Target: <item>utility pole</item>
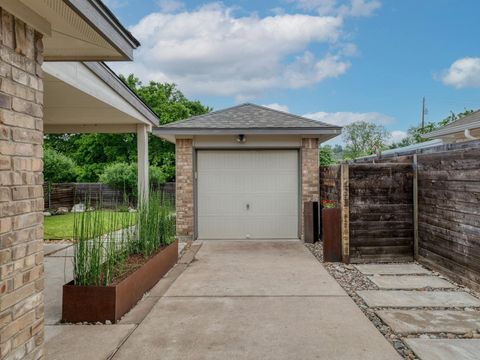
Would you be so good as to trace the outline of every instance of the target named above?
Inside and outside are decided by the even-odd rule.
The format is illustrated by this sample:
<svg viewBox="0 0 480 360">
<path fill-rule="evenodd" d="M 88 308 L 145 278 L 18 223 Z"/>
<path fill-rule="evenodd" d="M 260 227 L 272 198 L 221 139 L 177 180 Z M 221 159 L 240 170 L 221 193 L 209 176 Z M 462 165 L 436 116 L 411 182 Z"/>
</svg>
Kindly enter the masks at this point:
<svg viewBox="0 0 480 360">
<path fill-rule="evenodd" d="M 428 109 L 426 107 L 426 101 L 425 97 L 423 97 L 422 102 L 422 109 L 421 124 L 421 128 L 424 129 L 425 123 L 425 115 L 428 114 Z"/>
</svg>

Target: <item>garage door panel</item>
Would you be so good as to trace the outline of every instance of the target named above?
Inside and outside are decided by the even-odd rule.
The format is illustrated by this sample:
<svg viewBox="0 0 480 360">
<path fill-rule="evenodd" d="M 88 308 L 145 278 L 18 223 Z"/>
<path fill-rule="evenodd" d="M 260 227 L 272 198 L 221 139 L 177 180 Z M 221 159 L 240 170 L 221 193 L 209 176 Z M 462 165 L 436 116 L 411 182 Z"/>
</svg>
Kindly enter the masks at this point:
<svg viewBox="0 0 480 360">
<path fill-rule="evenodd" d="M 197 203 L 198 237 L 205 239 L 285 238 L 298 238 L 298 154 L 297 150 L 237 151 L 218 151 L 198 150 L 197 155 Z"/>
</svg>

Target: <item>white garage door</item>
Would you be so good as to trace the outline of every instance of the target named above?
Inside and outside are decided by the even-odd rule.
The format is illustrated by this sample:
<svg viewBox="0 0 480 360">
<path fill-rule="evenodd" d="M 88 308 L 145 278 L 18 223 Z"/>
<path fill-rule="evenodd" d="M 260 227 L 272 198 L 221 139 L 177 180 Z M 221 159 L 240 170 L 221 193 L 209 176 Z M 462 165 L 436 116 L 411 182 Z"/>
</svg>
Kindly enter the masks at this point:
<svg viewBox="0 0 480 360">
<path fill-rule="evenodd" d="M 199 150 L 197 154 L 197 193 L 198 239 L 289 239 L 298 238 L 298 152 L 294 150 L 251 150 L 233 151 L 225 150 L 219 151 Z"/>
</svg>

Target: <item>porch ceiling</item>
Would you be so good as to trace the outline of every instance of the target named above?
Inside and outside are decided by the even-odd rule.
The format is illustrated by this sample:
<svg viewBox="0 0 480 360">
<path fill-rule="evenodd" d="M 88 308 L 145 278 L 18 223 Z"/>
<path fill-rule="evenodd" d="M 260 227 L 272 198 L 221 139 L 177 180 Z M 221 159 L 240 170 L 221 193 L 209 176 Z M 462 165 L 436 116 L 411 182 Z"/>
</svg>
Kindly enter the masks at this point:
<svg viewBox="0 0 480 360">
<path fill-rule="evenodd" d="M 108 77 L 109 73 L 104 65 L 97 64 L 107 77 L 103 79 L 84 63 L 74 62 L 53 62 L 44 64 L 45 77 L 44 82 L 44 133 L 67 133 L 98 132 L 113 133 L 136 132 L 137 125 L 147 125 L 148 129 L 158 124 L 158 119 L 121 81 L 112 74 Z"/>
</svg>

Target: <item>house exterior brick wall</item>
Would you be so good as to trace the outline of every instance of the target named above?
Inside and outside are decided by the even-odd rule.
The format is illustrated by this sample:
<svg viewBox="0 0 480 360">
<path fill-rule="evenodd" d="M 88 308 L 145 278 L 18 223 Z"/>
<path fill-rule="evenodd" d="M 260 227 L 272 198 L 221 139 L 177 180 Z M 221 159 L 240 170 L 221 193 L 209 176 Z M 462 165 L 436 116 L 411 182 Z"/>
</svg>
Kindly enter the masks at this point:
<svg viewBox="0 0 480 360">
<path fill-rule="evenodd" d="M 194 185 L 193 162 L 193 141 L 190 139 L 177 139 L 176 142 L 176 229 L 178 241 L 187 241 L 193 239 L 194 231 Z"/>
<path fill-rule="evenodd" d="M 43 148 L 43 76 L 41 66 L 43 59 L 43 48 L 41 35 L 32 28 L 0 8 L 0 146 L 0 359 L 34 359 L 43 358 L 44 317 L 43 302 L 43 191 Z"/>
<path fill-rule="evenodd" d="M 317 138 L 303 138 L 302 141 L 301 155 L 302 163 L 301 167 L 302 171 L 302 177 L 301 175 L 302 182 L 301 186 L 302 190 L 301 192 L 302 202 L 302 217 L 301 222 L 302 226 L 301 231 L 303 238 L 303 222 L 304 202 L 319 201 L 319 142 Z"/>
</svg>

